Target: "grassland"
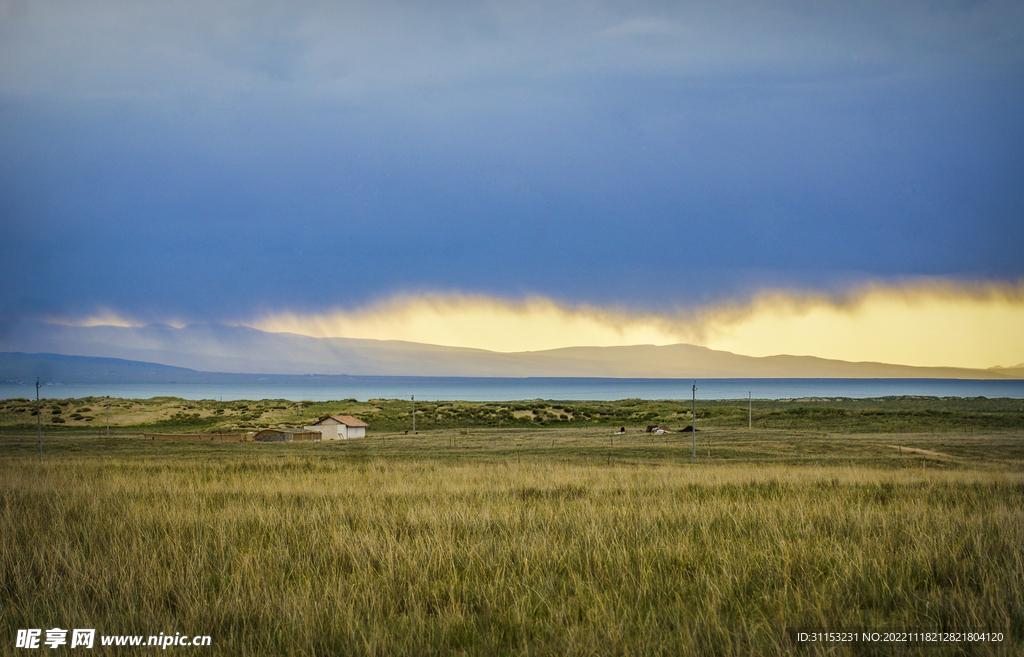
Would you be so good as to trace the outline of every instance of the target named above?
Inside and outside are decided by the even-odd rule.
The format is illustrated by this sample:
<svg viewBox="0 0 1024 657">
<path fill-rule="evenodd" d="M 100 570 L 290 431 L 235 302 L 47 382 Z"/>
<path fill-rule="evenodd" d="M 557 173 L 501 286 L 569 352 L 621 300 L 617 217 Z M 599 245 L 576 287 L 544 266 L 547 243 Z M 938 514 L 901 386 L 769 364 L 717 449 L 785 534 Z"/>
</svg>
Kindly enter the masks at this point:
<svg viewBox="0 0 1024 657">
<path fill-rule="evenodd" d="M 420 655 L 1024 654 L 1024 423 L 991 430 L 973 424 L 971 413 L 1012 419 L 1019 410 L 969 400 L 962 409 L 907 402 L 906 410 L 805 404 L 788 408 L 845 409 L 847 430 L 806 425 L 822 419 L 794 413 L 798 426 L 733 427 L 735 411 L 698 419 L 698 462 L 692 464 L 693 434 L 654 436 L 623 420 L 496 426 L 466 421 L 408 436 L 400 422 L 363 440 L 333 443 L 238 444 L 143 441 L 134 435 L 153 418 L 127 404 L 111 438 L 93 428 L 49 427 L 40 461 L 34 427 L 8 423 L 0 437 L 0 654 L 14 654 L 17 628 L 96 628 L 99 634 L 207 634 L 214 645 L 188 651 L 214 655 Z M 786 628 L 965 629 L 1002 631 L 1004 642 L 932 646 L 844 644 L 797 647 Z M 922 429 L 914 432 L 866 431 L 875 410 L 895 413 L 885 423 Z M 353 412 L 359 403 L 349 401 L 302 411 Z M 630 401 L 619 413 L 650 413 L 655 403 Z M 206 413 L 179 400 L 158 413 Z M 94 654 L 125 654 L 128 649 L 95 647 Z M 761 408 L 763 421 L 785 408 Z M 629 427 L 625 435 L 611 434 L 620 421 Z"/>
<path fill-rule="evenodd" d="M 112 399 L 91 397 L 78 399 L 43 399 L 39 419 L 47 432 L 77 434 L 91 430 L 97 435 L 106 433 L 108 419 L 113 430 L 144 432 L 228 432 L 302 426 L 328 414 L 350 414 L 369 423 L 372 431 L 395 431 L 412 429 L 412 404 L 407 400 L 345 400 L 325 402 L 276 400 L 241 401 L 191 400 L 169 397 L 146 399 Z M 1013 430 L 1024 426 L 1024 399 L 938 398 L 904 396 L 873 399 L 832 399 L 754 400 L 751 410 L 754 429 L 797 429 L 849 432 L 974 432 Z M 417 430 L 481 428 L 553 428 L 644 427 L 651 423 L 679 429 L 693 422 L 690 402 L 628 399 L 615 401 L 566 401 L 538 400 L 514 402 L 416 401 Z M 697 427 L 738 428 L 749 426 L 747 402 L 702 400 L 696 403 Z M 35 430 L 37 424 L 35 399 L 0 399 L 0 432 Z"/>
</svg>

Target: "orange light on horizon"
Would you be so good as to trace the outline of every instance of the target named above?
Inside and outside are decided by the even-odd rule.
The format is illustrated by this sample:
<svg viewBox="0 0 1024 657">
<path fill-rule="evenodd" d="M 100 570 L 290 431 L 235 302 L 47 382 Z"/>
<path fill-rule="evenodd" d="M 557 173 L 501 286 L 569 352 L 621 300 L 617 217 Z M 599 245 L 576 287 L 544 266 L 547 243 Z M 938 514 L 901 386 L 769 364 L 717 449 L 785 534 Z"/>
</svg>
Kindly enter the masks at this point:
<svg viewBox="0 0 1024 657">
<path fill-rule="evenodd" d="M 1024 364 L 1024 285 L 961 285 L 941 281 L 888 286 L 869 286 L 842 296 L 781 291 L 766 292 L 745 303 L 706 307 L 695 312 L 633 313 L 624 310 L 565 305 L 541 298 L 513 301 L 480 296 L 444 295 L 404 296 L 358 310 L 310 314 L 276 313 L 245 324 L 265 331 L 294 333 L 316 337 L 340 337 L 405 341 L 506 352 L 535 351 L 577 346 L 665 345 L 684 342 L 750 356 L 803 355 L 851 361 L 869 361 L 920 366 L 948 366 L 978 368 Z"/>
<path fill-rule="evenodd" d="M 311 314 L 275 313 L 245 324 L 261 330 L 293 333 L 315 337 L 337 337 L 403 341 L 504 352 L 536 351 L 574 346 L 611 346 L 641 344 L 671 344 L 680 342 L 680 335 L 673 321 L 653 315 L 630 314 L 622 311 L 581 306 L 569 307 L 544 298 L 510 301 L 481 296 L 445 295 L 398 296 L 386 302 L 352 312 L 344 311 Z"/>
<path fill-rule="evenodd" d="M 1024 362 L 1024 289 L 1020 286 L 955 286 L 940 284 L 914 284 L 902 286 L 872 286 L 839 300 L 819 295 L 809 296 L 787 293 L 765 293 L 742 307 L 708 312 L 701 323 L 702 345 L 755 357 L 782 354 L 813 356 L 857 362 L 865 361 L 922 366 L 948 366 L 974 368 L 1017 365 Z"/>
</svg>

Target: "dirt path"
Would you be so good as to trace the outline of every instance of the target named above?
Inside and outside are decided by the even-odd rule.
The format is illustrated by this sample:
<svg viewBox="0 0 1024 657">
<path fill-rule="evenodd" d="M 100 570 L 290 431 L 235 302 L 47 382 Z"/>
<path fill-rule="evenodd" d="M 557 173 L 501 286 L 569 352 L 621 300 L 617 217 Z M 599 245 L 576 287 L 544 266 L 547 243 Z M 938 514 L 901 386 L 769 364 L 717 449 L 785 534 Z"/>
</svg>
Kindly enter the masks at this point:
<svg viewBox="0 0 1024 657">
<path fill-rule="evenodd" d="M 944 453 L 923 449 L 904 446 L 889 445 L 887 446 L 901 451 L 948 458 L 953 458 L 952 456 Z"/>
</svg>

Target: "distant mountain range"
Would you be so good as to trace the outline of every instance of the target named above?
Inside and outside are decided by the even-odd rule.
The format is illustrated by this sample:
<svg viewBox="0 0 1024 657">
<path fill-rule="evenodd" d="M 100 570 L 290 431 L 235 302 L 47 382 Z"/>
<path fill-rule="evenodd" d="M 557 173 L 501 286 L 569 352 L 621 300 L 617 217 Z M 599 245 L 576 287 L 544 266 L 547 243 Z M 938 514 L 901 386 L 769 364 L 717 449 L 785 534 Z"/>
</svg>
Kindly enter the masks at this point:
<svg viewBox="0 0 1024 657">
<path fill-rule="evenodd" d="M 178 328 L 162 325 L 133 328 L 106 326 L 82 327 L 27 321 L 4 324 L 0 337 L 0 375 L 0 381 L 28 381 L 49 374 L 66 382 L 214 382 L 230 380 L 233 375 L 332 375 L 508 377 L 733 378 L 930 378 L 997 379 L 1024 378 L 1024 364 L 1011 368 L 973 369 L 942 367 L 915 367 L 880 363 L 839 361 L 806 356 L 749 357 L 687 344 L 662 346 L 576 347 L 531 352 L 505 353 L 395 341 L 337 338 L 314 338 L 293 334 L 265 332 L 250 328 L 209 324 Z"/>
</svg>

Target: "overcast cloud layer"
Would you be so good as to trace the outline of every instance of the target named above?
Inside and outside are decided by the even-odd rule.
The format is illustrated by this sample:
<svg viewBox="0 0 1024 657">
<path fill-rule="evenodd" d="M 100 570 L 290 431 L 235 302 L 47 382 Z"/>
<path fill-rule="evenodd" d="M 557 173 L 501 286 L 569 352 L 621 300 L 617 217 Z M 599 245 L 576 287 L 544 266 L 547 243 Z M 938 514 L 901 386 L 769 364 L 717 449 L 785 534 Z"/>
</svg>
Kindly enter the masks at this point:
<svg viewBox="0 0 1024 657">
<path fill-rule="evenodd" d="M 357 307 L 398 294 L 448 292 L 675 311 L 776 287 L 829 291 L 865 282 L 925 277 L 1015 283 L 1024 275 L 1024 2 L 448 2 L 0 1 L 0 307 L 5 313 L 87 315 L 107 310 L 146 320 L 222 321 L 264 313 L 329 311 Z"/>
</svg>

